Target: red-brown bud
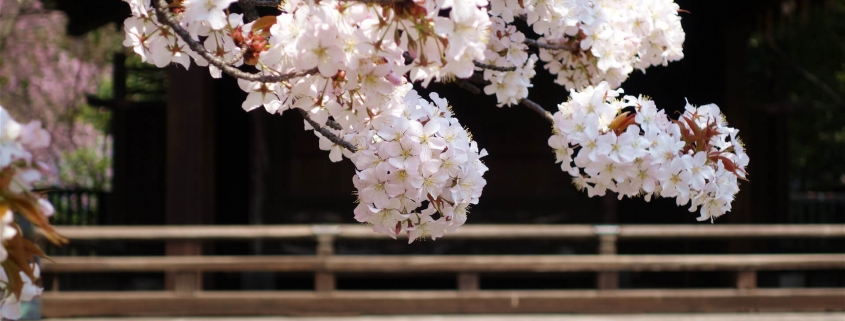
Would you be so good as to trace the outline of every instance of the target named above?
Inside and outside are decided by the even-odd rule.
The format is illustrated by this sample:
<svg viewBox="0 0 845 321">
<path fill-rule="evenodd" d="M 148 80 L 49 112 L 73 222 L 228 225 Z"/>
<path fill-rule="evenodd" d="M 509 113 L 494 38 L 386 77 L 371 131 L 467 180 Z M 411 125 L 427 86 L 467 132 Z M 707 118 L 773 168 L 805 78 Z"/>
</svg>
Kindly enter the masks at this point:
<svg viewBox="0 0 845 321">
<path fill-rule="evenodd" d="M 245 42 L 243 34 L 242 28 L 243 27 L 239 26 L 233 30 L 229 35 L 233 40 L 235 45 L 240 48 L 244 43 Z"/>
</svg>

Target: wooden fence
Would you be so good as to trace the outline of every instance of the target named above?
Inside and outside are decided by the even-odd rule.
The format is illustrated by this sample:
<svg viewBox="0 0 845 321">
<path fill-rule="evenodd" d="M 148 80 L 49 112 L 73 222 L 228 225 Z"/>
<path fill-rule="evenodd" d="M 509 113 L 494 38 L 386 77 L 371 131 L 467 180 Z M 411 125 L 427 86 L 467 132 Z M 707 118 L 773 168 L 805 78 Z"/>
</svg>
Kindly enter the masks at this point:
<svg viewBox="0 0 845 321">
<path fill-rule="evenodd" d="M 75 257 L 56 257 L 42 262 L 45 273 L 166 272 L 175 280 L 173 290 L 152 292 L 72 292 L 52 291 L 43 295 L 43 314 L 48 317 L 101 316 L 280 315 L 420 314 L 425 313 L 628 313 L 651 312 L 798 311 L 845 310 L 845 288 L 757 288 L 757 271 L 820 270 L 845 270 L 845 254 L 616 255 L 617 240 L 646 239 L 824 238 L 845 240 L 845 225 L 648 225 L 634 226 L 598 225 L 468 225 L 448 237 L 452 239 L 599 239 L 597 255 L 335 255 L 334 240 L 386 238 L 361 225 L 288 225 L 284 226 L 178 226 L 134 227 L 61 227 L 59 231 L 72 240 L 101 240 L 170 241 L 190 244 L 205 241 L 271 239 L 316 239 L 316 255 L 250 256 Z M 240 271 L 303 272 L 314 273 L 314 291 L 203 291 L 200 279 L 203 272 L 236 272 Z M 731 271 L 736 273 L 735 289 L 618 289 L 619 271 Z M 549 290 L 493 291 L 480 289 L 480 273 L 510 273 L 563 272 L 597 272 L 597 290 Z M 420 274 L 455 274 L 458 291 L 348 291 L 336 289 L 335 275 L 409 273 Z"/>
<path fill-rule="evenodd" d="M 55 208 L 56 213 L 51 220 L 53 225 L 80 225 L 84 226 L 99 225 L 104 213 L 107 209 L 109 192 L 98 190 L 75 189 L 71 190 L 63 189 L 51 189 L 45 191 L 48 199 Z"/>
</svg>

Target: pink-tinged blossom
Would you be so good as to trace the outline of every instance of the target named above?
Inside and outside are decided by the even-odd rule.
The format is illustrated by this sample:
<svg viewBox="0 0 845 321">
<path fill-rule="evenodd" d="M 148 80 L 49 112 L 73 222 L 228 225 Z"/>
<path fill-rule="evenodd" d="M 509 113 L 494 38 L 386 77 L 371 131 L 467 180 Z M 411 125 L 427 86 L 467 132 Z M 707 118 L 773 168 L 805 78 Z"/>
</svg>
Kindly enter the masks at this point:
<svg viewBox="0 0 845 321">
<path fill-rule="evenodd" d="M 43 125 L 49 140 L 49 147 L 32 150 L 31 155 L 46 165 L 43 180 L 38 183 L 47 186 L 72 186 L 95 187 L 87 183 L 89 178 L 78 175 L 72 177 L 60 176 L 58 169 L 66 163 L 65 155 L 77 150 L 86 149 L 97 151 L 98 157 L 107 158 L 109 138 L 91 124 L 76 121 L 76 114 L 85 101 L 86 94 L 97 92 L 98 84 L 111 77 L 111 66 L 107 54 L 111 53 L 111 46 L 120 43 L 121 34 L 107 26 L 97 31 L 101 38 L 95 45 L 86 37 L 69 37 L 66 32 L 67 18 L 63 13 L 44 8 L 40 1 L 8 1 L 0 1 L 0 11 L 3 15 L 16 13 L 16 6 L 25 13 L 14 18 L 7 35 L 0 40 L 3 44 L 0 52 L 3 62 L 0 66 L 0 103 L 22 124 L 38 121 Z M 48 142 L 43 135 L 39 135 L 35 141 Z M 109 172 L 100 174 L 108 178 Z"/>
<path fill-rule="evenodd" d="M 23 283 L 21 294 L 19 295 L 12 293 L 6 295 L 0 302 L 0 312 L 3 318 L 14 320 L 20 319 L 22 316 L 22 307 L 20 303 L 33 300 L 37 296 L 41 295 L 43 288 L 35 284 L 35 283 L 27 274 L 20 270 L 20 278 Z M 0 282 L 8 285 L 9 279 L 4 269 L 0 269 Z M 36 278 L 40 278 L 40 268 L 37 264 L 32 264 L 33 274 Z"/>
<path fill-rule="evenodd" d="M 182 18 L 188 23 L 195 22 L 207 22 L 210 28 L 216 30 L 224 28 L 227 24 L 227 17 L 225 11 L 230 5 L 238 0 L 185 0 L 182 4 L 185 8 Z"/>
<path fill-rule="evenodd" d="M 604 195 L 608 190 L 629 196 L 675 196 L 677 203 L 701 207 L 707 197 L 726 200 L 731 190 L 714 189 L 715 164 L 723 164 L 724 169 L 742 179 L 748 158 L 733 138 L 737 130 L 724 126 L 717 106 L 688 107 L 684 116 L 698 127 L 708 126 L 708 143 L 688 138 L 690 130 L 673 123 L 648 98 L 625 96 L 616 88 L 634 70 L 681 59 L 684 36 L 675 2 L 658 0 L 636 5 L 631 1 L 439 0 L 409 2 L 405 11 L 385 10 L 378 4 L 331 1 L 285 1 L 272 27 L 253 29 L 254 23 L 243 24 L 243 17 L 222 12 L 234 0 L 186 0 L 175 17 L 209 52 L 224 60 L 244 53 L 243 63 L 254 65 L 264 76 L 316 69 L 315 73 L 274 83 L 239 82 L 248 95 L 242 106 L 249 111 L 263 105 L 270 114 L 300 107 L 313 122 L 331 127 L 319 135 L 321 149 L 327 150 L 332 161 L 350 158 L 359 170 L 353 179 L 361 202 L 355 217 L 374 225 L 375 230 L 394 235 L 404 230 L 412 239 L 442 236 L 457 210 L 478 202 L 487 168 L 479 159 L 485 155 L 453 116 L 445 100 L 433 94 L 430 101 L 420 97 L 409 84 L 465 78 L 477 73 L 488 83 L 482 91 L 496 96 L 498 107 L 518 104 L 527 98 L 537 61 L 545 61 L 545 68 L 558 77 L 557 81 L 571 91 L 571 100 L 560 105 L 554 117 L 553 137 L 548 140 L 562 169 L 577 179 L 578 189 L 586 189 L 589 195 Z M 133 9 L 135 20 L 129 23 L 126 43 L 148 62 L 161 66 L 175 62 L 183 65 L 191 56 L 199 66 L 209 64 L 200 56 L 185 50 L 167 29 Z M 522 16 L 532 30 L 542 36 L 536 41 L 563 46 L 562 50 L 539 49 L 539 55 L 529 54 L 525 36 L 512 23 L 515 16 Z M 373 218 L 377 212 L 397 219 L 395 227 Z M 214 76 L 220 77 L 220 69 L 208 67 Z M 394 211 L 409 218 L 396 218 Z M 439 16 L 448 9 L 448 18 Z M 138 8 L 138 0 L 129 0 Z"/>
<path fill-rule="evenodd" d="M 702 141 L 691 136 L 689 127 L 683 130 L 675 123 L 664 122 L 665 112 L 656 109 L 654 102 L 642 97 L 626 96 L 616 100 L 617 92 L 611 91 L 605 83 L 572 93 L 572 99 L 560 105 L 554 116 L 554 132 L 547 142 L 553 149 L 563 171 L 569 173 L 578 189 L 585 189 L 590 197 L 606 195 L 607 190 L 618 192 L 618 198 L 643 196 L 647 202 L 654 196 L 674 198 L 679 206 L 690 204 L 690 211 L 700 210 L 702 220 L 715 218 L 730 210 L 734 195 L 739 192 L 738 179 L 744 178 L 748 158 L 736 137 L 737 130 L 726 126 L 723 121 L 714 119 L 723 117 L 715 105 L 686 108 L 683 123 L 693 122 L 711 136 L 702 146 Z M 623 114 L 623 108 L 632 104 L 638 107 L 636 115 Z"/>
<path fill-rule="evenodd" d="M 437 238 L 463 224 L 466 219 L 468 205 L 477 203 L 486 182 L 482 176 L 488 170 L 479 159 L 487 153 L 483 150 L 479 150 L 476 144 L 469 140 L 466 132 L 448 110 L 448 102 L 433 94 L 434 104 L 422 98 L 413 90 L 405 93 L 402 111 L 370 131 L 373 139 L 361 141 L 360 149 L 352 155 L 358 171 L 354 179 L 360 202 L 369 206 L 360 205 L 356 213 L 357 218 L 373 225 L 375 231 L 391 235 L 404 230 L 412 240 L 426 237 Z M 395 228 L 388 230 L 369 213 L 383 213 L 383 210 L 392 208 L 388 203 L 398 201 L 402 204 L 398 214 L 407 216 Z M 424 210 L 418 209 L 426 203 L 428 207 Z"/>
<path fill-rule="evenodd" d="M 26 206 L 33 210 L 25 212 L 27 219 L 37 214 L 38 218 L 31 221 L 49 233 L 50 229 L 49 224 L 37 222 L 52 215 L 55 210 L 49 201 L 32 192 L 33 184 L 42 178 L 43 165 L 32 159 L 31 151 L 48 147 L 50 141 L 47 132 L 42 129 L 40 121 L 34 121 L 22 126 L 12 118 L 13 117 L 0 105 L 0 173 L 9 180 L 1 187 L 5 200 L 0 200 L 2 207 L 0 211 L 0 262 L 10 259 L 16 262 L 23 259 L 20 252 L 9 252 L 6 247 L 20 232 L 20 228 L 15 222 L 15 216 L 11 209 L 10 197 L 16 198 L 19 206 Z M 0 315 L 4 319 L 19 319 L 21 315 L 21 302 L 30 301 L 43 290 L 19 268 L 7 269 L 0 269 L 0 290 L 3 294 L 0 300 Z M 23 283 L 20 292 L 13 292 L 9 286 L 10 280 L 7 273 L 21 273 L 18 281 Z M 39 267 L 34 264 L 30 267 L 36 280 L 40 275 Z M 17 239 L 17 246 L 34 245 L 26 240 Z M 15 254 L 13 258 L 8 257 Z"/>
<path fill-rule="evenodd" d="M 261 106 L 265 107 L 266 111 L 272 114 L 280 111 L 280 109 L 284 107 L 275 93 L 275 87 L 278 85 L 274 83 L 267 83 L 253 82 L 241 79 L 239 79 L 238 84 L 242 90 L 249 93 L 242 106 L 245 111 L 250 111 Z"/>
</svg>

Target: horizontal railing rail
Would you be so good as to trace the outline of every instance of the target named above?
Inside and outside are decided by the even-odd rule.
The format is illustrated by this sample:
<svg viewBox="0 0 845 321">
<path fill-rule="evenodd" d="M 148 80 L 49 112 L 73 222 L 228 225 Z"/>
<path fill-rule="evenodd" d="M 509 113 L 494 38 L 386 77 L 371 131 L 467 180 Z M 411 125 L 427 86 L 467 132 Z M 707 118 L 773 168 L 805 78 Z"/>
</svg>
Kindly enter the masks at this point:
<svg viewBox="0 0 845 321">
<path fill-rule="evenodd" d="M 322 315 L 327 316 L 389 314 L 468 314 L 541 313 L 668 313 L 775 311 L 818 311 L 841 310 L 845 297 L 841 288 L 815 288 L 811 289 L 757 289 L 747 290 L 725 289 L 623 290 L 576 290 L 482 291 L 471 292 L 453 291 L 342 291 L 327 293 L 296 291 L 202 291 L 189 295 L 171 292 L 101 292 L 45 293 L 41 313 L 49 318 L 104 316 L 242 316 Z"/>
<path fill-rule="evenodd" d="M 845 224 L 771 225 L 717 225 L 704 224 L 700 225 L 469 225 L 461 227 L 456 233 L 448 235 L 448 239 L 544 239 L 553 238 L 566 239 L 589 238 L 605 235 L 614 235 L 619 238 L 784 238 L 845 238 Z M 217 226 L 197 225 L 175 226 L 65 226 L 57 227 L 59 233 L 72 240 L 191 240 L 286 239 L 309 238 L 319 235 L 328 235 L 338 239 L 385 239 L 389 236 L 374 233 L 371 228 L 364 225 L 348 224 L 350 225 L 286 225 L 244 226 Z"/>
<path fill-rule="evenodd" d="M 845 238 L 845 224 L 771 225 L 467 225 L 447 239 L 477 240 L 528 239 L 542 240 L 593 239 L 598 241 L 597 254 L 580 255 L 335 255 L 335 240 L 386 239 L 363 225 L 334 225 L 217 226 L 61 226 L 57 230 L 73 242 L 118 241 L 161 241 L 190 251 L 181 255 L 145 257 L 121 256 L 54 257 L 41 261 L 45 274 L 158 272 L 170 276 L 172 291 L 142 292 L 59 292 L 58 278 L 54 277 L 52 291 L 44 295 L 44 315 L 51 317 L 87 316 L 218 315 L 353 314 L 480 313 L 649 312 L 705 312 L 763 310 L 785 311 L 845 310 L 845 288 L 757 289 L 757 271 L 845 270 L 845 253 L 805 254 L 758 254 L 618 255 L 615 244 L 621 239 L 765 239 L 797 238 L 832 239 Z M 258 272 L 313 273 L 315 291 L 221 292 L 203 290 L 201 274 L 216 272 Z M 726 271 L 735 273 L 735 289 L 619 290 L 619 272 L 682 271 Z M 493 291 L 481 289 L 481 276 L 502 273 L 556 273 L 561 272 L 595 272 L 598 290 L 565 290 Z M 336 275 L 405 274 L 454 274 L 458 291 L 339 291 L 336 286 Z M 201 255 L 202 242 L 257 240 L 316 240 L 315 255 L 276 255 L 238 256 Z"/>
<path fill-rule="evenodd" d="M 254 271 L 292 272 L 310 272 L 319 271 L 335 273 L 352 273 L 361 272 L 374 273 L 423 272 L 427 273 L 442 272 L 569 272 L 598 271 L 702 271 L 725 270 L 733 271 L 744 270 L 802 270 L 845 269 L 845 254 L 751 254 L 747 255 L 415 255 L 389 256 L 371 255 L 291 256 L 174 256 L 148 257 L 63 257 L 43 262 L 42 269 L 47 272 L 169 272 L 188 271 L 211 272 Z"/>
</svg>

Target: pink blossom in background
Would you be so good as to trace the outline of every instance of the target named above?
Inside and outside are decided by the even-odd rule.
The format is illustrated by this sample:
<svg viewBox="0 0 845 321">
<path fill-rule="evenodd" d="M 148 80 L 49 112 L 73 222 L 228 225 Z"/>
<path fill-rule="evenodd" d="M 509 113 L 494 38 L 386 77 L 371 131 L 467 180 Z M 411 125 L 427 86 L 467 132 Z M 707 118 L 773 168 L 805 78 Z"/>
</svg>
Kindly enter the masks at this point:
<svg viewBox="0 0 845 321">
<path fill-rule="evenodd" d="M 99 84 L 110 77 L 111 65 L 106 60 L 119 40 L 115 26 L 108 26 L 93 32 L 100 32 L 98 42 L 90 34 L 76 38 L 66 35 L 67 17 L 61 12 L 44 9 L 40 1 L 34 0 L 12 1 L 0 0 L 0 104 L 22 122 L 40 120 L 50 134 L 51 147 L 38 156 L 49 164 L 54 174 L 47 177 L 46 185 L 62 185 L 55 174 L 62 155 L 80 148 L 99 148 L 109 140 L 90 123 L 81 122 L 75 117 L 85 100 L 85 94 L 95 94 Z"/>
</svg>

